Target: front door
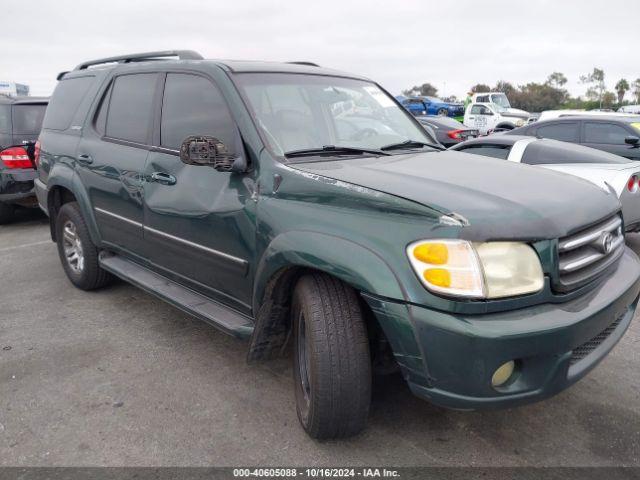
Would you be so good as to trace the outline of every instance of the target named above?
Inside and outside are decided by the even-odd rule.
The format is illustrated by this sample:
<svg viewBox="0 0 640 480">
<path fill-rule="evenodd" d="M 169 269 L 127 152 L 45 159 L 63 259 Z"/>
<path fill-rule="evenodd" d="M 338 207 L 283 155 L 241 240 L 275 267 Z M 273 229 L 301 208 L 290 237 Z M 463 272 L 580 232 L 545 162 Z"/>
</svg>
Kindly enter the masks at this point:
<svg viewBox="0 0 640 480">
<path fill-rule="evenodd" d="M 178 154 L 182 141 L 190 135 L 206 135 L 215 137 L 223 142 L 231 152 L 242 155 L 237 127 L 219 90 L 208 78 L 188 73 L 167 73 L 164 85 L 161 111 L 155 138 L 156 148 L 152 149 L 146 162 L 144 190 L 144 233 L 149 259 L 160 272 L 182 283 L 243 311 L 250 310 L 252 287 L 251 274 L 255 237 L 255 203 L 253 199 L 253 175 L 218 171 L 207 165 L 189 165 L 182 162 Z"/>
<path fill-rule="evenodd" d="M 630 127 L 629 130 L 621 125 L 612 123 L 585 121 L 583 131 L 584 145 L 590 147 L 595 148 L 609 152 L 634 160 L 640 160 L 640 148 L 625 143 L 625 138 L 633 136 L 639 136 L 640 132 L 634 132 Z"/>
<path fill-rule="evenodd" d="M 153 115 L 154 94 L 159 77 L 157 73 L 124 74 L 114 78 L 102 99 L 91 125 L 87 125 L 77 151 L 78 173 L 87 189 L 103 241 L 137 256 L 144 257 L 142 188 L 144 168 L 148 153 Z"/>
</svg>

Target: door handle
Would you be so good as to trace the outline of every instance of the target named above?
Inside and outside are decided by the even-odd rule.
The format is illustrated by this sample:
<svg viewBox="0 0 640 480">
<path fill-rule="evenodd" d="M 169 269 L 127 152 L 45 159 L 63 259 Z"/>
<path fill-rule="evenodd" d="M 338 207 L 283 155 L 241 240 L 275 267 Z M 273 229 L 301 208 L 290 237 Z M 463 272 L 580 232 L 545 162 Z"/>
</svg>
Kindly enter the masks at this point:
<svg viewBox="0 0 640 480">
<path fill-rule="evenodd" d="M 153 172 L 151 175 L 151 181 L 165 185 L 173 185 L 176 183 L 176 179 L 173 175 L 163 172 Z"/>
<path fill-rule="evenodd" d="M 80 154 L 79 156 L 78 154 L 78 159 L 79 163 L 85 164 L 88 165 L 93 163 L 93 159 L 90 155 L 86 154 Z"/>
</svg>

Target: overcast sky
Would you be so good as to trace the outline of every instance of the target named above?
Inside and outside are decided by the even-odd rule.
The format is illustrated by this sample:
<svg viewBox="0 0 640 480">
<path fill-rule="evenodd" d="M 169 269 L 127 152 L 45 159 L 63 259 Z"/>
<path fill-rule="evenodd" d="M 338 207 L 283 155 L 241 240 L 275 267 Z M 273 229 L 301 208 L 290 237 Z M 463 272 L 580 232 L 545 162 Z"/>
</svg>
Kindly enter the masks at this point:
<svg viewBox="0 0 640 480">
<path fill-rule="evenodd" d="M 579 76 L 592 70 L 594 66 L 604 69 L 609 90 L 622 77 L 632 81 L 640 76 L 637 48 L 640 37 L 640 0 L 528 0 L 524 1 L 460 0 L 432 1 L 420 0 L 352 1 L 348 0 L 282 1 L 217 0 L 129 1 L 117 0 L 4 2 L 2 9 L 4 21 L 0 33 L 0 79 L 30 84 L 33 95 L 49 95 L 55 86 L 57 72 L 70 69 L 83 60 L 134 52 L 169 49 L 194 49 L 207 58 L 255 59 L 280 61 L 307 60 L 326 66 L 369 76 L 395 94 L 408 87 L 426 82 L 434 84 L 442 95 L 454 94 L 462 98 L 471 85 L 480 82 L 492 85 L 502 79 L 521 84 L 531 81 L 541 82 L 553 71 L 563 72 L 569 79 L 568 87 L 573 95 L 583 94 L 586 88 L 577 81 Z"/>
</svg>

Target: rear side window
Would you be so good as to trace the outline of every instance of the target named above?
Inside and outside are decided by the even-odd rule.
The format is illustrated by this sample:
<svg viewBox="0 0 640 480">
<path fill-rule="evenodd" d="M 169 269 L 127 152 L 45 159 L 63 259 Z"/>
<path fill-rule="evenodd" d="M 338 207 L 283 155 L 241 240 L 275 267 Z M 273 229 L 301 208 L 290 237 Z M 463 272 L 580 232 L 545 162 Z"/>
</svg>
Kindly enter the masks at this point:
<svg viewBox="0 0 640 480">
<path fill-rule="evenodd" d="M 473 145 L 459 151 L 467 153 L 475 154 L 490 157 L 506 160 L 508 158 L 510 151 L 510 146 L 502 145 Z"/>
<path fill-rule="evenodd" d="M 144 144 L 147 140 L 152 116 L 153 100 L 157 75 L 156 73 L 123 75 L 116 78 L 112 88 L 106 125 L 106 136 L 113 138 Z"/>
<path fill-rule="evenodd" d="M 568 142 L 578 142 L 578 122 L 567 122 L 565 123 L 560 123 L 549 125 L 539 127 L 536 131 L 536 136 L 543 138 L 553 139 Z"/>
<path fill-rule="evenodd" d="M 82 100 L 86 94 L 94 79 L 94 76 L 88 76 L 61 80 L 54 91 L 52 98 L 46 111 L 43 124 L 43 128 L 57 130 L 65 130 L 69 127 L 74 116 Z"/>
<path fill-rule="evenodd" d="M 12 117 L 13 123 L 13 133 L 20 135 L 36 135 L 40 132 L 47 105 L 43 104 L 23 104 L 21 105 L 14 105 Z"/>
<path fill-rule="evenodd" d="M 624 144 L 626 136 L 632 136 L 626 129 L 618 125 L 609 123 L 605 123 L 585 122 L 585 143 L 616 144 Z"/>
<path fill-rule="evenodd" d="M 210 81 L 200 76 L 185 74 L 167 74 L 164 93 L 161 123 L 161 146 L 177 150 L 186 137 L 193 135 L 208 135 L 220 139 L 230 150 L 234 148 L 235 130 L 235 124 L 219 91 Z"/>
<path fill-rule="evenodd" d="M 10 124 L 11 109 L 10 105 L 0 105 L 0 133 L 4 133 L 6 134 L 11 133 L 11 122 Z"/>
</svg>

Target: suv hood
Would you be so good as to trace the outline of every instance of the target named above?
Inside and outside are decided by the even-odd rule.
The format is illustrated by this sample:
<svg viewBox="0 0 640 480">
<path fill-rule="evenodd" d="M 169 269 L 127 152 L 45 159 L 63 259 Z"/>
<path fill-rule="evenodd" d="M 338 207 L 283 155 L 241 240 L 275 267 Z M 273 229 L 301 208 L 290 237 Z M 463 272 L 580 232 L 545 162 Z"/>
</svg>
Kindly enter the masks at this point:
<svg viewBox="0 0 640 480">
<path fill-rule="evenodd" d="M 570 175 L 530 166 L 461 152 L 447 151 L 377 157 L 357 158 L 320 162 L 287 164 L 291 168 L 376 190 L 409 200 L 437 210 L 444 214 L 456 214 L 465 218 L 468 224 L 462 229 L 461 237 L 477 241 L 506 239 L 535 240 L 557 238 L 585 227 L 612 214 L 621 208 L 617 197 L 587 181 Z"/>
</svg>

